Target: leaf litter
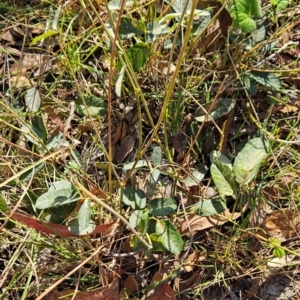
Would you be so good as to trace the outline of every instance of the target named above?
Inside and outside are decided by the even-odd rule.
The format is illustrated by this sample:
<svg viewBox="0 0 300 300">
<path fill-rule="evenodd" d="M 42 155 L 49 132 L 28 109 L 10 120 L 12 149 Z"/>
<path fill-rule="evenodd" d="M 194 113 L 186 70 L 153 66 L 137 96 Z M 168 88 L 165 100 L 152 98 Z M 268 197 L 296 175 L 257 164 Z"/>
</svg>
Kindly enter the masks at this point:
<svg viewBox="0 0 300 300">
<path fill-rule="evenodd" d="M 179 64 L 183 38 L 175 32 L 181 12 L 179 2 L 159 4 L 156 8 L 161 30 L 151 33 L 151 25 L 126 8 L 119 33 L 124 40 L 118 42 L 118 58 L 111 63 L 113 41 L 104 28 L 98 22 L 108 22 L 108 13 L 102 1 L 91 1 L 82 8 L 82 3 L 75 1 L 72 8 L 69 3 L 49 5 L 55 10 L 54 15 L 38 6 L 36 11 L 29 14 L 29 23 L 38 19 L 46 25 L 29 26 L 12 24 L 0 32 L 1 52 L 0 60 L 5 94 L 1 95 L 1 141 L 5 141 L 0 150 L 1 166 L 7 165 L 7 157 L 15 157 L 10 162 L 11 174 L 16 174 L 39 158 L 47 157 L 44 167 L 26 177 L 14 176 L 14 184 L 0 196 L 1 212 L 24 225 L 13 225 L 0 232 L 5 241 L 1 249 L 5 261 L 9 262 L 16 248 L 7 242 L 17 233 L 21 241 L 26 227 L 35 229 L 42 240 L 37 248 L 41 259 L 40 245 L 49 244 L 61 261 L 72 257 L 82 262 L 94 248 L 101 249 L 99 256 L 86 264 L 74 279 L 79 284 L 61 283 L 61 288 L 49 293 L 46 299 L 55 299 L 72 294 L 73 299 L 118 299 L 129 298 L 212 299 L 212 277 L 216 282 L 214 290 L 216 299 L 242 294 L 245 299 L 256 293 L 269 292 L 262 286 L 272 281 L 267 271 L 256 271 L 269 267 L 268 263 L 281 264 L 281 268 L 273 267 L 273 271 L 284 275 L 285 269 L 293 263 L 289 255 L 297 250 L 299 183 L 299 124 L 297 120 L 299 79 L 295 74 L 299 47 L 290 36 L 299 36 L 299 23 L 293 20 L 300 14 L 297 5 L 283 8 L 277 2 L 273 4 L 274 16 L 268 15 L 268 24 L 260 30 L 260 24 L 248 11 L 244 1 L 235 2 L 247 16 L 247 26 L 237 24 L 239 16 L 217 1 L 198 1 L 196 7 L 201 10 L 195 17 L 185 62 Z M 49 187 L 60 178 L 71 182 L 73 176 L 80 178 L 92 193 L 130 220 L 134 209 L 139 210 L 135 226 L 141 236 L 150 239 L 154 250 L 145 249 L 122 222 L 118 223 L 101 205 L 86 197 L 81 190 L 74 206 L 63 212 L 72 197 L 66 197 L 62 206 L 56 206 L 62 195 L 51 195 Z M 89 220 L 94 222 L 95 230 L 82 239 L 67 227 L 75 220 L 78 227 L 88 231 Z M 277 27 L 287 15 L 291 25 L 277 42 L 267 36 L 278 37 Z M 171 82 L 179 73 L 185 78 L 176 82 L 171 101 L 165 97 Z M 227 160 L 213 163 L 209 157 L 213 151 L 220 151 Z M 18 297 L 18 287 L 9 291 L 8 282 L 0 281 L 5 288 L 5 296 Z M 123 204 L 120 197 L 128 186 L 133 190 L 133 197 Z M 44 194 L 53 197 L 50 207 L 36 205 Z M 15 203 L 14 194 L 21 199 L 19 211 L 12 213 Z M 265 278 L 260 284 L 250 280 L 257 275 Z M 1 169 L 1 183 L 11 177 Z M 53 140 L 63 153 L 55 156 Z M 18 130 L 23 126 L 30 129 L 21 137 Z M 255 7 L 254 15 L 259 18 L 262 7 Z M 256 238 L 260 247 L 252 248 L 252 238 Z M 145 196 L 145 201 L 135 195 L 139 189 Z M 122 10 L 119 4 L 114 4 L 114 14 Z M 84 11 L 79 22 L 75 11 Z M 243 36 L 235 26 L 250 33 Z M 153 11 L 149 4 L 145 4 L 144 11 Z M 34 281 L 27 292 L 34 294 Z M 159 206 L 152 210 L 156 199 L 160 199 Z M 262 201 L 269 201 L 269 207 L 260 206 Z M 69 103 L 76 103 L 75 112 L 69 107 Z M 37 122 L 35 116 L 42 116 L 42 122 Z M 171 266 L 162 273 L 164 264 Z M 125 111 L 130 106 L 131 118 Z M 93 26 L 98 30 L 87 34 Z M 283 261 L 276 261 L 283 252 Z M 257 27 L 257 32 L 251 33 L 253 26 Z M 260 147 L 269 141 L 270 147 Z M 207 265 L 215 265 L 213 272 Z M 84 277 L 88 277 L 90 285 L 85 282 Z M 255 254 L 249 258 L 248 250 Z M 45 222 L 54 219 L 59 223 Z M 164 112 L 163 124 L 160 116 Z"/>
</svg>

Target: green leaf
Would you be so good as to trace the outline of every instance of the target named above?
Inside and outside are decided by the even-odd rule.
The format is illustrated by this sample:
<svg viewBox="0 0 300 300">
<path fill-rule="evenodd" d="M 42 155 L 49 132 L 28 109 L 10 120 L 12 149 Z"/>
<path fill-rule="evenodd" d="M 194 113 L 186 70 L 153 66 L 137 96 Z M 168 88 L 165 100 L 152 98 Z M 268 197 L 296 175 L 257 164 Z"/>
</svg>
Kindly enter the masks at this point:
<svg viewBox="0 0 300 300">
<path fill-rule="evenodd" d="M 231 9 L 231 13 L 234 20 L 234 23 L 236 27 L 241 29 L 244 33 L 249 33 L 253 32 L 256 28 L 256 24 L 252 17 L 256 17 L 258 18 L 262 17 L 262 12 L 260 2 L 259 0 L 233 0 L 233 4 Z"/>
<path fill-rule="evenodd" d="M 257 89 L 256 90 L 256 85 L 254 81 L 248 73 L 243 75 L 242 74 L 241 78 L 246 88 L 249 92 L 252 95 L 256 95 Z"/>
<path fill-rule="evenodd" d="M 268 146 L 269 148 L 268 142 L 259 138 L 254 138 L 248 142 L 237 156 L 234 164 L 233 169 L 237 182 L 244 185 L 249 184 L 254 178 L 257 174 L 263 160 L 266 156 L 268 151 Z"/>
<path fill-rule="evenodd" d="M 31 125 L 26 125 L 28 126 L 23 125 L 21 128 L 21 131 L 23 131 L 26 138 L 32 143 L 36 145 L 41 146 L 42 143 L 43 145 L 43 141 L 42 138 L 43 138 L 41 133 L 38 129 Z"/>
<path fill-rule="evenodd" d="M 208 103 L 201 106 L 205 109 L 203 111 L 201 107 L 200 107 L 196 115 L 198 115 L 194 118 L 199 122 L 201 122 L 215 120 L 229 113 L 235 106 L 235 100 L 227 98 L 219 98 L 215 103 L 211 111 L 210 112 L 210 116 L 206 118 L 206 112 L 210 110 L 211 105 L 213 105 L 213 102 Z"/>
<path fill-rule="evenodd" d="M 74 219 L 69 223 L 68 230 L 72 233 L 78 235 L 85 235 L 90 233 L 94 231 L 96 226 L 95 227 L 95 223 L 91 220 L 90 221 L 87 228 L 83 229 L 81 228 L 79 224 L 79 220 L 78 219 Z"/>
<path fill-rule="evenodd" d="M 161 236 L 155 233 L 153 233 L 149 235 L 149 239 L 150 238 L 153 249 L 153 251 L 161 252 L 165 252 L 169 250 L 165 248 L 162 242 L 162 240 Z"/>
<path fill-rule="evenodd" d="M 157 147 L 154 147 L 152 154 L 152 159 L 154 168 L 155 168 L 161 165 L 162 161 L 162 151 L 160 146 L 155 146 Z"/>
<path fill-rule="evenodd" d="M 32 119 L 32 126 L 35 128 L 37 128 L 41 135 L 41 138 L 43 141 L 45 143 L 47 139 L 47 131 L 44 125 L 43 118 L 41 116 L 37 115 L 35 115 Z"/>
<path fill-rule="evenodd" d="M 71 148 L 70 151 L 72 157 L 76 163 L 79 167 L 82 167 L 82 159 L 80 154 L 78 150 L 74 148 L 75 149 Z"/>
<path fill-rule="evenodd" d="M 143 23 L 138 21 L 134 21 L 133 19 L 125 17 L 122 17 L 121 20 L 120 24 L 119 33 L 121 39 L 127 39 L 131 38 L 137 34 L 137 35 L 141 35 L 144 34 L 146 29 Z"/>
<path fill-rule="evenodd" d="M 149 57 L 150 55 L 150 50 L 146 43 L 139 43 L 137 44 L 136 44 L 127 50 L 126 53 L 130 62 L 132 66 L 134 71 L 137 72 L 142 68 Z"/>
<path fill-rule="evenodd" d="M 213 181 L 215 184 L 220 194 L 221 195 L 225 196 L 229 196 L 233 195 L 236 191 L 236 183 L 233 172 L 229 165 L 226 164 L 216 159 L 212 165 L 211 163 L 210 170 Z"/>
<path fill-rule="evenodd" d="M 197 214 L 201 216 L 209 216 L 221 213 L 227 209 L 226 203 L 224 201 L 220 200 L 216 200 L 212 199 L 213 200 L 206 200 L 200 201 L 196 204 L 194 208 L 196 213 Z"/>
<path fill-rule="evenodd" d="M 142 219 L 143 215 L 144 214 L 142 210 L 137 210 L 133 211 L 129 218 L 129 224 L 130 224 L 132 228 L 136 228 L 139 224 Z"/>
<path fill-rule="evenodd" d="M 285 250 L 281 248 L 274 248 L 272 252 L 273 256 L 280 258 L 284 257 L 285 253 Z"/>
<path fill-rule="evenodd" d="M 275 0 L 276 4 L 276 11 L 279 12 L 286 9 L 287 8 L 289 4 L 289 0 Z"/>
<path fill-rule="evenodd" d="M 88 199 L 86 199 L 82 204 L 78 212 L 78 222 L 80 230 L 83 231 L 88 229 L 90 225 L 91 219 L 91 207 L 90 200 Z"/>
<path fill-rule="evenodd" d="M 168 34 L 170 31 L 170 29 L 166 23 L 163 23 L 163 24 L 158 21 L 152 21 L 147 24 L 147 30 L 146 41 L 149 43 L 153 43 L 159 35 Z"/>
<path fill-rule="evenodd" d="M 52 190 L 48 189 L 50 190 L 44 194 L 37 199 L 35 206 L 38 209 L 46 209 L 46 208 L 58 206 L 68 204 L 72 202 L 76 201 L 80 199 L 80 195 L 73 189 L 66 189 Z"/>
<path fill-rule="evenodd" d="M 49 189 L 49 191 L 52 191 L 62 189 L 74 189 L 74 188 L 71 182 L 66 180 L 63 180 L 59 181 L 53 182 Z"/>
<path fill-rule="evenodd" d="M 139 231 L 142 233 L 147 233 L 148 231 L 150 222 L 149 217 L 149 212 L 147 211 L 145 212 L 144 212 L 142 216 L 138 225 Z"/>
<path fill-rule="evenodd" d="M 124 190 L 123 193 L 122 202 L 131 207 L 134 209 L 136 208 L 135 196 L 135 192 L 131 187 L 127 186 Z"/>
<path fill-rule="evenodd" d="M 135 202 L 138 208 L 139 207 L 141 209 L 145 208 L 146 204 L 146 196 L 143 190 L 139 189 L 138 188 L 134 194 L 135 198 Z"/>
<path fill-rule="evenodd" d="M 136 162 L 133 162 L 126 164 L 123 166 L 123 170 L 131 170 L 133 167 L 135 165 L 135 169 L 143 167 L 148 166 L 148 162 L 145 160 L 139 160 L 136 164 L 136 166 L 135 163 Z"/>
<path fill-rule="evenodd" d="M 154 216 L 165 216 L 170 214 L 174 212 L 177 208 L 177 204 L 175 200 L 171 198 L 157 198 L 152 200 L 151 200 L 148 205 L 149 211 L 150 214 Z"/>
<path fill-rule="evenodd" d="M 181 236 L 174 226 L 170 221 L 164 220 L 156 220 L 156 224 L 155 228 L 156 232 L 155 232 L 161 239 L 163 246 L 170 252 L 174 254 L 178 254 L 183 250 L 184 244 L 182 240 Z"/>
<path fill-rule="evenodd" d="M 87 95 L 83 95 L 83 99 L 77 98 L 75 102 L 76 104 L 76 112 L 82 115 L 86 115 L 86 116 L 90 114 L 91 116 L 104 115 L 107 111 L 107 103 L 102 99 L 98 97 Z M 85 102 L 86 106 L 84 104 Z"/>
<path fill-rule="evenodd" d="M 185 179 L 184 181 L 186 186 L 189 187 L 199 185 L 199 184 L 204 178 L 207 172 L 207 169 L 203 168 L 200 168 L 193 170 Z"/>
<path fill-rule="evenodd" d="M 151 172 L 149 176 L 149 182 L 151 185 L 155 185 L 158 182 L 161 172 L 159 169 L 155 169 L 152 171 Z"/>
<path fill-rule="evenodd" d="M 250 75 L 251 78 L 257 82 L 272 89 L 273 89 L 277 90 L 281 88 L 281 84 L 280 81 L 276 75 L 277 74 L 272 73 L 256 72 L 251 72 Z"/>
<path fill-rule="evenodd" d="M 227 157 L 227 156 L 220 152 L 215 150 L 214 150 L 210 152 L 210 160 L 212 164 L 215 160 L 218 160 L 224 163 L 225 164 L 227 164 L 232 170 L 232 166 L 230 161 Z"/>
<path fill-rule="evenodd" d="M 47 30 L 47 31 L 40 35 L 33 38 L 30 44 L 30 46 L 32 46 L 36 44 L 42 40 L 46 39 L 58 33 L 58 31 L 54 30 Z"/>
<path fill-rule="evenodd" d="M 41 104 L 41 100 L 39 92 L 35 87 L 31 87 L 33 88 L 28 89 L 25 96 L 25 102 L 28 109 L 28 111 L 33 112 L 37 112 L 39 109 Z"/>
<path fill-rule="evenodd" d="M 31 178 L 32 178 L 36 175 L 44 168 L 45 164 L 46 163 L 39 163 L 39 164 L 33 167 L 29 170 L 24 173 L 20 176 L 20 180 L 24 182 L 31 180 Z"/>
<path fill-rule="evenodd" d="M 0 210 L 3 214 L 4 213 L 7 211 L 8 211 L 8 207 L 1 194 L 0 195 Z"/>
</svg>

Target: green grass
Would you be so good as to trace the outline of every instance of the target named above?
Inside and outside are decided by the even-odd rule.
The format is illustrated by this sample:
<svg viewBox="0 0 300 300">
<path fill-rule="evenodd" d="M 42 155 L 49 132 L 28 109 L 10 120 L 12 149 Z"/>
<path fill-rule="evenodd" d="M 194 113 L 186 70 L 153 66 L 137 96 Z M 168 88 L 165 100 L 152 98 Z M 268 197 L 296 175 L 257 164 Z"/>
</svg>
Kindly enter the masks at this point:
<svg viewBox="0 0 300 300">
<path fill-rule="evenodd" d="M 114 277 L 120 276 L 122 288 L 129 299 L 139 299 L 167 284 L 178 299 L 204 299 L 209 290 L 220 286 L 225 288 L 242 277 L 264 277 L 267 263 L 274 258 L 273 249 L 300 256 L 286 238 L 283 245 L 270 242 L 260 226 L 264 213 L 262 207 L 267 206 L 269 211 L 298 210 L 300 197 L 299 178 L 299 110 L 296 66 L 281 64 L 278 59 L 284 51 L 295 49 L 295 44 L 283 49 L 280 43 L 265 51 L 264 47 L 277 39 L 291 27 L 292 35 L 298 35 L 300 28 L 294 25 L 297 16 L 292 2 L 287 16 L 264 16 L 269 23 L 265 37 L 258 41 L 254 35 L 246 34 L 231 25 L 227 36 L 222 35 L 215 12 L 198 34 L 193 34 L 198 19 L 170 15 L 166 23 L 162 19 L 170 13 L 170 7 L 159 8 L 153 2 L 134 3 L 132 7 L 107 11 L 108 1 L 76 1 L 71 4 L 43 3 L 31 7 L 30 15 L 12 4 L 4 4 L 5 20 L 0 21 L 0 36 L 9 30 L 20 33 L 11 37 L 11 46 L 24 53 L 45 55 L 43 64 L 30 65 L 22 74 L 11 71 L 15 61 L 23 60 L 4 45 L 0 45 L 3 89 L 0 101 L 0 224 L 1 256 L 4 260 L 0 264 L 0 299 L 37 299 L 48 288 L 61 291 L 90 291 L 113 282 Z M 238 182 L 233 195 L 222 196 L 210 171 L 210 153 L 214 150 L 222 152 L 233 165 L 244 146 L 252 139 L 258 137 L 269 142 L 269 150 L 253 180 L 247 185 Z M 12 219 L 7 223 L 6 211 L 13 211 L 45 221 L 60 220 L 61 224 L 70 226 L 75 218 L 83 226 L 91 220 L 98 225 L 114 222 L 112 229 L 105 234 L 64 238 L 38 231 Z M 67 205 L 38 209 L 36 204 L 54 183 L 63 180 L 72 183 L 81 199 Z M 221 202 L 227 208 L 225 222 L 217 208 L 210 218 L 220 218 L 221 224 L 206 226 L 208 218 L 204 216 L 199 224 L 192 221 L 202 200 Z M 27 91 L 34 86 L 40 95 L 42 103 L 35 112 L 26 106 Z M 219 99 L 235 100 L 233 109 L 210 120 L 208 114 L 215 113 Z M 150 42 L 147 29 L 151 21 L 162 21 L 155 25 L 169 27 L 168 33 L 157 34 Z M 53 28 L 57 32 L 31 46 L 32 39 Z M 144 216 L 135 227 L 132 220 L 134 210 Z M 137 288 L 133 291 L 127 281 L 128 274 L 133 274 Z M 109 255 L 140 250 L 144 251 L 121 258 Z M 121 164 L 116 164 L 116 154 L 125 149 L 126 154 Z M 143 159 L 143 167 L 123 169 L 130 163 L 140 164 Z M 28 79 L 22 88 L 14 83 L 23 77 Z M 191 174 L 196 174 L 196 184 L 191 184 Z M 165 207 L 153 209 L 155 201 Z M 191 273 L 200 274 L 193 283 Z M 121 13 L 133 24 L 123 22 Z M 83 204 L 86 199 L 92 200 L 87 208 Z M 145 52 L 135 52 L 138 44 Z M 14 19 L 7 11 L 16 11 Z M 116 33 L 121 26 L 123 37 Z M 183 227 L 194 234 L 183 233 Z M 133 145 L 122 143 L 127 138 Z M 245 161 L 255 160 L 250 154 Z M 273 55 L 278 58 L 274 61 L 268 59 Z M 38 31 L 36 24 L 44 26 Z M 192 280 L 189 285 L 182 280 Z M 82 269 L 75 269 L 82 262 Z M 149 243 L 154 249 L 146 249 Z M 124 75 L 119 74 L 124 66 Z M 200 116 L 207 118 L 199 122 Z"/>
</svg>

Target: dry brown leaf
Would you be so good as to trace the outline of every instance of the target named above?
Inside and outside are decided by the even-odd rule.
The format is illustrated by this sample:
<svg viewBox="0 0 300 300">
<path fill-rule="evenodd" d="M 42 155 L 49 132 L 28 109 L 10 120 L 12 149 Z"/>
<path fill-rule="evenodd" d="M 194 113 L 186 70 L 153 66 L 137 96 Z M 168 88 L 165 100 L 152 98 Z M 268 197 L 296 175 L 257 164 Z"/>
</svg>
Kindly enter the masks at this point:
<svg viewBox="0 0 300 300">
<path fill-rule="evenodd" d="M 295 210 L 288 209 L 283 210 L 278 210 L 273 212 L 265 218 L 263 222 L 260 227 L 265 230 L 267 236 L 275 237 L 282 242 L 293 237 L 297 235 L 300 225 L 300 209 L 293 209 Z"/>
<path fill-rule="evenodd" d="M 4 30 L 4 32 L 0 38 L 3 40 L 4 40 L 10 43 L 11 44 L 13 44 L 19 39 L 12 29 L 11 28 L 7 30 Z"/>
<path fill-rule="evenodd" d="M 119 300 L 120 296 L 119 287 L 119 280 L 120 279 L 116 278 L 109 287 L 103 287 L 99 288 L 89 291 L 80 292 L 76 293 L 75 297 L 73 297 L 75 291 L 70 289 L 65 289 L 62 291 L 54 290 L 49 293 L 46 297 L 43 298 L 46 300 L 55 300 L 59 299 L 70 300 L 104 300 Z M 66 296 L 69 295 L 71 296 Z"/>
<path fill-rule="evenodd" d="M 238 212 L 232 213 L 227 209 L 219 216 L 202 217 L 197 215 L 192 215 L 188 217 L 189 225 L 191 229 L 191 234 L 194 235 L 199 231 L 209 228 L 222 225 L 231 219 L 233 220 L 237 218 L 242 214 Z M 189 230 L 188 223 L 187 225 L 186 221 L 182 221 L 181 224 L 181 234 L 183 234 L 190 235 Z"/>
<path fill-rule="evenodd" d="M 51 136 L 53 136 L 58 133 L 58 131 L 64 132 L 64 123 L 61 118 L 57 115 L 52 107 L 48 106 L 49 107 L 46 107 L 45 111 L 50 117 L 53 123 L 55 124 L 53 128 L 52 124 L 49 124 L 49 121 L 45 120 L 44 121 L 47 129 Z"/>
<path fill-rule="evenodd" d="M 126 290 L 127 294 L 129 294 L 129 295 L 134 292 L 139 290 L 138 284 L 135 279 L 132 275 L 129 275 L 125 281 L 124 284 L 124 286 Z"/>
<path fill-rule="evenodd" d="M 188 279 L 180 281 L 179 284 L 178 289 L 176 289 L 178 292 L 183 291 L 187 291 L 185 290 L 196 288 L 202 282 L 200 281 L 204 279 L 203 278 L 199 272 L 191 274 L 191 275 Z"/>
<path fill-rule="evenodd" d="M 10 68 L 10 72 L 13 74 L 24 74 L 27 70 L 35 68 L 41 66 L 45 61 L 47 57 L 46 55 L 40 54 L 25 54 L 17 60 L 14 63 Z"/>
<path fill-rule="evenodd" d="M 30 79 L 25 76 L 21 75 L 19 76 L 11 76 L 10 78 L 10 82 L 11 86 L 15 88 L 15 89 L 26 88 L 31 88 L 32 86 Z"/>
<path fill-rule="evenodd" d="M 164 284 L 154 291 L 154 293 L 145 298 L 148 300 L 176 300 L 176 298 L 173 289 L 166 283 L 164 283 Z M 160 272 L 159 270 L 154 276 L 151 282 L 151 284 L 153 284 L 157 283 L 163 279 L 163 277 Z"/>
<path fill-rule="evenodd" d="M 206 255 L 200 255 L 202 254 L 198 251 L 194 251 L 193 253 L 189 255 L 183 267 L 183 270 L 186 272 L 190 272 L 194 269 L 195 265 L 206 258 Z"/>
</svg>

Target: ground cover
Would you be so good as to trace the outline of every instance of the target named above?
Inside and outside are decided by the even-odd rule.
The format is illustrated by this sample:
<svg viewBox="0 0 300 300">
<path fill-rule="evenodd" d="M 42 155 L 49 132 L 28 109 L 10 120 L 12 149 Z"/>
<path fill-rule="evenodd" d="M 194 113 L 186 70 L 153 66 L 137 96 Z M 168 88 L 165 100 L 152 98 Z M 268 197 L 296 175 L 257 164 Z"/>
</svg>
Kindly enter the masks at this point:
<svg viewBox="0 0 300 300">
<path fill-rule="evenodd" d="M 295 299 L 299 296 L 299 160 L 299 49 L 300 7 L 297 1 L 279 0 L 261 1 L 152 1 L 23 1 L 0 3 L 0 65 L 1 69 L 0 118 L 0 299 L 117 299 Z"/>
</svg>

